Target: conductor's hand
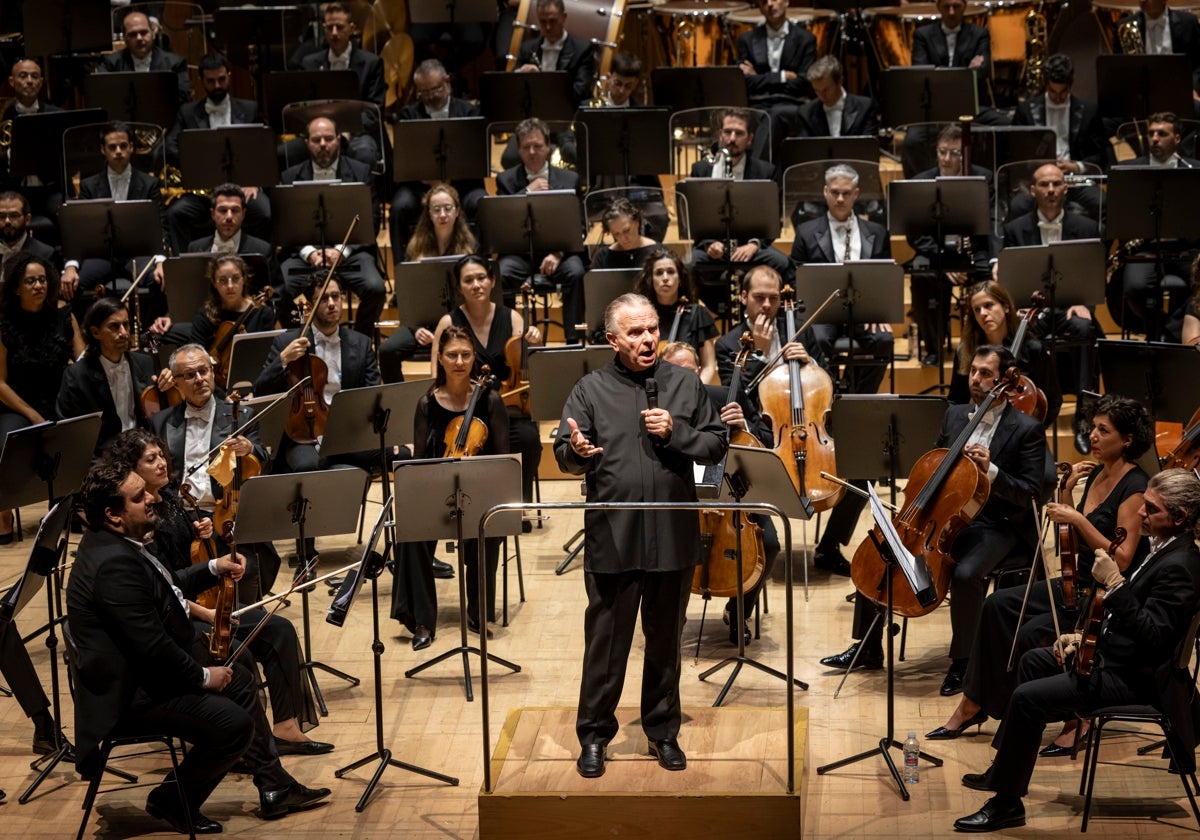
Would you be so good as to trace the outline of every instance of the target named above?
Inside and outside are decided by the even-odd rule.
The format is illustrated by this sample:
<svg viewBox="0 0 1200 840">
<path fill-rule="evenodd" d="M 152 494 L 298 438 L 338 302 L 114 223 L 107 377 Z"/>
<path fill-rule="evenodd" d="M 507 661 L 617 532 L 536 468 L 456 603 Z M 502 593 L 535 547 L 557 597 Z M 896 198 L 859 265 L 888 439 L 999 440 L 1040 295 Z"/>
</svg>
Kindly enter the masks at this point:
<svg viewBox="0 0 1200 840">
<path fill-rule="evenodd" d="M 205 689 L 214 692 L 220 692 L 231 683 L 233 671 L 232 668 L 224 666 L 208 666 L 208 680 L 204 686 Z"/>
<path fill-rule="evenodd" d="M 582 458 L 590 458 L 603 452 L 603 448 L 594 446 L 589 441 L 579 428 L 576 421 L 572 418 L 567 418 L 568 425 L 571 429 L 571 435 L 569 441 L 574 452 Z"/>
<path fill-rule="evenodd" d="M 1072 653 L 1077 651 L 1082 638 L 1081 634 L 1072 632 L 1060 635 L 1053 645 L 1053 651 L 1056 661 L 1060 664 L 1064 664 Z"/>
<path fill-rule="evenodd" d="M 235 555 L 226 555 L 218 559 L 217 564 L 217 570 L 219 575 L 227 575 L 232 578 L 235 582 L 240 580 L 244 575 L 246 567 L 246 561 L 243 555 L 239 553 Z"/>
<path fill-rule="evenodd" d="M 250 440 L 241 435 L 229 437 L 222 445 L 222 449 L 232 450 L 235 455 L 239 457 L 244 457 L 253 453 L 253 446 Z"/>
<path fill-rule="evenodd" d="M 310 346 L 308 338 L 300 337 L 289 343 L 280 353 L 280 359 L 283 366 L 287 366 L 301 358 L 308 350 Z"/>
<path fill-rule="evenodd" d="M 1095 551 L 1092 573 L 1095 581 L 1106 589 L 1111 590 L 1125 580 L 1121 571 L 1115 560 L 1103 548 Z"/>
<path fill-rule="evenodd" d="M 641 413 L 648 433 L 664 440 L 669 440 L 673 428 L 673 421 L 670 412 L 662 408 L 644 409 Z"/>
</svg>

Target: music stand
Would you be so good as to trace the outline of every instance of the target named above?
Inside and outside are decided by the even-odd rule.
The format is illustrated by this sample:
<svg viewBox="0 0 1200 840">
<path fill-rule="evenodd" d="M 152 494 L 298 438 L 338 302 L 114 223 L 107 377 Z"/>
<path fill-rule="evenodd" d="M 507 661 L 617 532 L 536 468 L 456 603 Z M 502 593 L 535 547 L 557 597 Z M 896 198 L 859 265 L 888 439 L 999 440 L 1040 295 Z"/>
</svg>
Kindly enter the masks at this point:
<svg viewBox="0 0 1200 840">
<path fill-rule="evenodd" d="M 310 577 L 316 568 L 317 556 L 307 557 L 306 538 L 351 534 L 356 531 L 361 501 L 370 476 L 359 468 L 340 468 L 319 471 L 252 477 L 242 484 L 239 515 L 235 527 L 235 538 L 238 543 L 264 543 L 295 538 L 300 551 L 297 581 Z M 316 677 L 318 668 L 357 687 L 359 679 L 312 658 L 308 588 L 301 588 L 304 660 L 299 667 L 307 674 L 321 713 L 327 715 L 328 711 Z"/>
<path fill-rule="evenodd" d="M 806 520 L 811 517 L 804 501 L 798 493 L 784 464 L 773 450 L 733 445 L 729 447 L 725 462 L 725 488 L 718 502 L 757 503 L 775 505 L 788 518 Z M 744 633 L 736 632 L 738 639 L 738 652 L 699 674 L 701 682 L 728 665 L 733 665 L 733 669 L 713 704 L 715 708 L 721 706 L 744 664 L 788 683 L 787 674 L 765 665 L 746 655 Z M 737 628 L 745 627 L 744 591 L 742 574 L 741 521 L 742 511 L 734 513 L 734 525 L 738 536 L 735 554 L 737 580 L 736 607 Z M 787 625 L 790 637 L 792 623 L 791 556 L 787 560 Z M 793 677 L 791 683 L 803 690 L 810 688 L 805 682 Z M 805 584 L 807 589 L 807 567 L 805 567 Z"/>
<path fill-rule="evenodd" d="M 273 58 L 278 57 L 281 70 L 285 64 L 289 45 L 298 42 L 306 23 L 309 9 L 299 6 L 275 5 L 267 7 L 261 5 L 234 7 L 223 5 L 215 11 L 213 27 L 216 41 L 235 66 L 248 67 L 261 99 L 263 90 L 263 78 Z"/>
<path fill-rule="evenodd" d="M 63 133 L 83 125 L 101 124 L 107 122 L 107 113 L 99 107 L 18 116 L 12 120 L 9 168 L 9 174 L 16 179 L 35 175 L 46 184 L 61 183 L 63 176 Z"/>
<path fill-rule="evenodd" d="M 669 121 L 671 111 L 666 108 L 583 108 L 576 113 L 575 120 L 587 128 L 580 136 L 586 137 L 587 170 L 592 176 L 621 174 L 627 184 L 632 175 L 654 175 L 671 170 L 671 137 Z"/>
<path fill-rule="evenodd" d="M 270 192 L 273 244 L 282 247 L 297 247 L 317 243 L 323 249 L 331 242 L 340 242 L 356 216 L 360 219 L 348 244 L 369 246 L 374 243 L 375 233 L 371 220 L 373 211 L 369 185 L 361 183 L 321 182 L 301 182 L 276 187 Z"/>
<path fill-rule="evenodd" d="M 409 326 L 423 326 L 432 330 L 439 320 L 453 309 L 454 299 L 451 290 L 453 264 L 435 261 L 400 262 L 394 265 L 394 288 L 397 301 L 399 322 Z"/>
<path fill-rule="evenodd" d="M 233 337 L 231 344 L 231 355 L 228 376 L 224 386 L 227 391 L 239 388 L 253 386 L 264 367 L 274 339 L 286 330 L 278 330 L 238 334 Z M 267 438 L 263 436 L 264 444 Z M 280 438 L 276 437 L 275 444 Z"/>
<path fill-rule="evenodd" d="M 281 394 L 263 395 L 242 400 L 242 406 L 254 412 L 260 441 L 273 455 L 277 450 L 285 429 L 290 400 L 280 400 Z"/>
<path fill-rule="evenodd" d="M 46 422 L 9 432 L 0 451 L 0 505 L 5 509 L 18 508 L 44 501 L 52 503 L 62 496 L 76 491 L 81 485 L 91 463 L 101 424 L 101 412 L 96 412 L 54 422 Z"/>
<path fill-rule="evenodd" d="M 196 313 L 207 300 L 210 286 L 206 275 L 210 262 L 215 255 L 211 253 L 193 253 L 167 258 L 162 265 L 165 289 L 169 311 L 176 313 L 176 317 L 186 317 L 186 313 Z"/>
<path fill-rule="evenodd" d="M 23 0 L 22 6 L 24 46 L 26 56 L 68 56 L 84 53 L 96 53 L 111 50 L 113 46 L 111 10 L 108 4 L 98 4 L 89 0 Z"/>
<path fill-rule="evenodd" d="M 485 196 L 478 203 L 476 220 L 480 235 L 482 252 L 504 254 L 523 253 L 528 256 L 531 270 L 536 269 L 535 254 L 553 251 L 578 252 L 583 248 L 580 200 L 574 192 L 546 191 L 521 195 Z"/>
<path fill-rule="evenodd" d="M 1170 343 L 1117 340 L 1100 340 L 1097 344 L 1098 356 L 1105 393 L 1119 394 L 1136 400 L 1146 407 L 1157 421 L 1186 424 L 1200 402 L 1197 386 L 1200 381 L 1200 355 L 1194 347 Z"/>
<path fill-rule="evenodd" d="M 885 475 L 889 476 L 893 504 L 896 498 L 896 478 L 910 472 L 914 464 L 928 451 L 930 431 L 940 428 L 947 403 L 943 399 L 917 396 L 877 395 L 844 396 L 834 402 L 832 420 L 844 440 L 862 441 L 864 445 L 842 448 L 838 458 L 838 471 L 844 478 L 876 480 Z M 937 597 L 926 563 L 922 557 L 913 558 L 896 537 L 891 518 L 880 502 L 869 484 L 871 511 L 877 527 L 886 537 L 881 541 L 872 530 L 871 537 L 884 561 L 885 571 L 879 589 L 885 590 L 886 628 L 892 627 L 894 614 L 893 591 L 895 565 L 899 565 L 910 588 L 924 606 L 936 602 Z M 819 775 L 877 755 L 882 756 L 904 801 L 909 801 L 910 795 L 890 755 L 891 747 L 903 750 L 903 744 L 895 738 L 894 635 L 887 631 L 887 665 L 888 679 L 886 732 L 875 748 L 816 768 Z M 921 757 L 934 766 L 941 766 L 943 760 L 922 752 Z M 879 448 L 867 444 L 878 440 Z"/>
<path fill-rule="evenodd" d="M 571 121 L 576 110 L 572 88 L 572 75 L 564 71 L 523 73 L 496 71 L 486 71 L 479 76 L 481 113 L 490 122 L 507 122 L 516 123 L 535 116 L 544 121 Z"/>
<path fill-rule="evenodd" d="M 73 259 L 98 258 L 118 263 L 143 255 L 156 254 L 162 251 L 162 227 L 157 207 L 151 200 L 117 201 L 110 199 L 69 200 L 60 207 L 60 227 L 64 253 Z"/>
<path fill-rule="evenodd" d="M 1192 70 L 1189 57 L 1183 54 L 1165 55 L 1099 55 L 1096 59 L 1097 99 L 1101 118 L 1142 119 L 1155 112 L 1168 111 L 1179 114 L 1192 115 Z"/>
<path fill-rule="evenodd" d="M 888 224 L 890 234 L 914 238 L 924 236 L 933 237 L 936 248 L 933 269 L 938 285 L 935 342 L 940 390 L 945 387 L 945 373 L 942 357 L 945 340 L 945 321 L 940 284 L 944 282 L 943 255 L 945 236 L 952 233 L 962 236 L 989 234 L 991 228 L 987 181 L 984 177 L 940 177 L 930 180 L 898 180 L 888 184 Z"/>
<path fill-rule="evenodd" d="M 89 107 L 105 109 L 110 120 L 152 123 L 161 127 L 173 126 L 180 104 L 177 74 L 168 71 L 93 73 L 84 78 L 84 98 Z"/>
<path fill-rule="evenodd" d="M 981 166 L 994 172 L 1002 165 L 1010 162 L 1043 159 L 1053 160 L 1056 156 L 1057 140 L 1054 130 L 1041 126 L 973 126 L 971 132 L 971 161 L 973 165 Z"/>
<path fill-rule="evenodd" d="M 974 71 L 966 68 L 890 67 L 883 70 L 880 81 L 881 124 L 891 126 L 936 122 L 956 122 L 964 115 L 974 115 L 978 113 L 977 85 Z"/>
<path fill-rule="evenodd" d="M 687 178 L 676 183 L 676 192 L 685 198 L 686 203 L 677 209 L 682 235 L 695 241 L 714 239 L 726 242 L 756 238 L 773 240 L 779 236 L 781 226 L 779 210 L 779 185 L 773 180 L 744 180 L 740 181 L 706 178 Z"/>
<path fill-rule="evenodd" d="M 869 136 L 848 136 L 844 137 L 789 137 L 784 139 L 777 164 L 780 171 L 785 171 L 791 166 L 819 161 L 826 164 L 825 169 L 835 161 L 876 161 L 876 169 L 880 151 L 878 138 Z"/>
<path fill-rule="evenodd" d="M 748 107 L 745 78 L 738 67 L 655 67 L 651 72 L 651 90 L 653 103 L 668 106 L 675 112 L 699 108 L 722 107 Z"/>
<path fill-rule="evenodd" d="M 394 462 L 398 496 L 395 500 L 395 538 L 399 542 L 454 539 L 457 547 L 460 606 L 460 644 L 404 673 L 409 678 L 448 659 L 462 655 L 466 699 L 473 702 L 469 654 L 484 655 L 479 648 L 468 644 L 464 539 L 473 538 L 479 531 L 479 520 L 493 506 L 521 501 L 521 463 L 518 455 L 492 455 L 458 459 L 425 459 Z M 480 539 L 477 587 L 482 634 L 487 632 L 487 582 L 486 541 Z M 522 527 L 520 511 L 512 511 L 491 519 L 488 530 L 490 537 L 520 535 Z M 519 674 L 519 665 L 489 653 L 486 658 Z"/>
<path fill-rule="evenodd" d="M 393 124 L 393 181 L 398 182 L 436 180 L 446 182 L 456 180 L 481 179 L 490 175 L 487 158 L 487 120 L 483 117 L 463 117 L 440 120 L 424 119 L 401 120 Z"/>
<path fill-rule="evenodd" d="M 289 104 L 317 100 L 356 100 L 362 97 L 358 75 L 352 70 L 303 70 L 299 71 L 274 71 L 266 74 L 267 103 L 269 107 L 263 112 L 268 114 L 271 128 L 282 134 L 283 128 L 283 107 Z"/>
<path fill-rule="evenodd" d="M 605 332 L 604 316 L 608 305 L 619 296 L 632 290 L 640 269 L 634 268 L 622 268 L 620 269 L 593 269 L 586 272 L 583 283 L 585 320 L 589 337 L 598 332 L 602 337 Z M 607 346 L 603 345 L 603 349 L 610 350 Z"/>
<path fill-rule="evenodd" d="M 213 185 L 229 182 L 263 188 L 273 187 L 279 183 L 279 173 L 275 134 L 270 128 L 260 125 L 236 125 L 217 128 L 185 130 L 179 134 L 179 148 L 182 185 L 184 189 L 210 189 Z"/>
</svg>

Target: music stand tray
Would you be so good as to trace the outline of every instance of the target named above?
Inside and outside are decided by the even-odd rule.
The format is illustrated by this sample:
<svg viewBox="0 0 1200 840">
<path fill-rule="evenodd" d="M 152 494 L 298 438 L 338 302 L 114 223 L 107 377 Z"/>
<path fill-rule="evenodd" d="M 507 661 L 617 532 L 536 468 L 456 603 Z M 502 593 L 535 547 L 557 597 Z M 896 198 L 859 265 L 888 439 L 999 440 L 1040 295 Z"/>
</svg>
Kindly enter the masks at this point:
<svg viewBox="0 0 1200 840">
<path fill-rule="evenodd" d="M 1120 340 L 1100 340 L 1097 344 L 1099 364 L 1105 393 L 1117 394 L 1137 400 L 1149 410 L 1156 421 L 1186 424 L 1200 402 L 1200 355 L 1194 347 L 1170 343 Z"/>
<path fill-rule="evenodd" d="M 286 331 L 280 330 L 238 334 L 233 337 L 231 344 L 231 352 L 228 378 L 224 385 L 227 391 L 237 388 L 252 387 L 263 370 L 272 345 L 275 338 Z"/>
<path fill-rule="evenodd" d="M 258 125 L 236 125 L 218 128 L 184 130 L 178 135 L 183 189 L 207 190 L 217 184 L 229 182 L 263 188 L 273 187 L 279 183 L 279 173 L 275 134 L 269 127 Z"/>
<path fill-rule="evenodd" d="M 639 175 L 648 176 L 671 170 L 672 146 L 669 120 L 671 111 L 665 108 L 583 108 L 576 113 L 575 120 L 587 128 L 580 136 L 586 138 L 587 171 L 593 175 L 622 175 L 626 178 Z"/>
<path fill-rule="evenodd" d="M 743 241 L 752 238 L 772 240 L 778 237 L 781 229 L 779 184 L 771 180 L 745 180 L 739 181 L 705 178 L 687 178 L 676 183 L 676 194 L 686 200 L 677 209 L 681 233 L 694 241 L 710 239 Z"/>
<path fill-rule="evenodd" d="M 60 183 L 63 177 L 63 134 L 68 130 L 81 126 L 104 124 L 107 120 L 107 112 L 102 108 L 86 108 L 82 109 L 23 115 L 12 120 L 9 168 L 9 174 L 14 177 L 38 176 L 44 183 Z"/>
<path fill-rule="evenodd" d="M 602 335 L 605 331 L 604 316 L 608 304 L 621 295 L 632 290 L 640 269 L 634 268 L 622 268 L 620 269 L 593 269 L 586 272 L 583 283 L 585 318 L 589 335 L 599 331 Z M 611 349 L 604 346 L 605 351 Z"/>
<path fill-rule="evenodd" d="M 581 347 L 531 347 L 528 358 L 531 387 L 531 416 L 538 421 L 559 420 L 566 401 L 575 385 L 583 376 L 612 362 L 614 357 L 613 349 L 606 345 Z"/>
<path fill-rule="evenodd" d="M 978 114 L 978 98 L 975 71 L 965 68 L 890 67 L 883 70 L 880 81 L 881 124 L 891 126 L 933 122 L 958 122 L 963 115 Z"/>
<path fill-rule="evenodd" d="M 576 110 L 573 95 L 571 74 L 564 71 L 525 73 L 487 71 L 480 75 L 480 94 L 481 112 L 489 122 L 517 122 L 535 116 L 545 121 L 571 121 Z"/>
<path fill-rule="evenodd" d="M 152 123 L 162 127 L 168 127 L 174 124 L 180 103 L 177 74 L 168 70 L 161 71 L 137 72 L 94 73 L 84 77 L 84 97 L 89 107 L 105 109 L 109 119 L 136 122 Z"/>
<path fill-rule="evenodd" d="M 393 124 L 393 179 L 396 183 L 429 180 L 449 181 L 485 178 L 490 174 L 488 164 L 487 118 L 481 117 L 461 117 L 441 120 L 423 119 L 401 120 Z"/>
<path fill-rule="evenodd" d="M 714 107 L 748 107 L 748 99 L 744 76 L 738 67 L 656 67 L 651 72 L 651 90 L 654 103 L 669 107 L 674 111 Z"/>
<path fill-rule="evenodd" d="M 1101 117 L 1118 119 L 1143 118 L 1158 111 L 1170 111 L 1177 114 L 1192 115 L 1192 71 L 1189 56 L 1182 54 L 1165 55 L 1097 55 L 1096 60 L 1096 76 L 1097 98 Z"/>
<path fill-rule="evenodd" d="M 541 253 L 550 251 L 577 252 L 582 250 L 581 211 L 579 197 L 572 192 L 548 191 L 548 192 L 506 196 L 486 196 L 480 199 L 477 210 L 477 224 L 480 232 L 481 250 L 486 253 L 519 254 Z M 542 74 L 520 74 L 536 76 Z"/>
<path fill-rule="evenodd" d="M 356 216 L 360 219 L 348 244 L 354 245 L 372 245 L 375 239 L 370 189 L 367 184 L 334 182 L 301 182 L 272 188 L 270 195 L 274 244 L 281 247 L 297 247 L 318 243 L 328 246 L 340 241 Z"/>
<path fill-rule="evenodd" d="M 161 253 L 163 247 L 161 219 L 155 203 L 149 200 L 117 201 L 110 199 L 68 200 L 59 210 L 63 252 L 73 259 L 96 258 L 121 262 L 135 257 Z"/>
<path fill-rule="evenodd" d="M 1103 241 L 1096 239 L 1062 241 L 1045 246 L 1022 246 L 1006 248 L 1000 251 L 998 272 L 1014 301 L 1024 302 L 1030 300 L 1035 292 L 1046 291 L 1052 307 L 1063 309 L 1076 305 L 1094 306 L 1105 301 L 1105 266 L 1107 254 Z"/>
</svg>

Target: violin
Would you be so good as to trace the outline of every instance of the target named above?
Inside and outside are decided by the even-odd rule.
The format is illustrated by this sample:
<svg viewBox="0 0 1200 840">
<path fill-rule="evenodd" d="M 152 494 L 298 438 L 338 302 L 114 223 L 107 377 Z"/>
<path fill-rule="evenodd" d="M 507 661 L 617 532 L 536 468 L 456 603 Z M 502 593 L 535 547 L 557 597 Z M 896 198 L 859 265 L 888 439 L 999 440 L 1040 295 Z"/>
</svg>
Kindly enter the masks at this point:
<svg viewBox="0 0 1200 840">
<path fill-rule="evenodd" d="M 156 384 L 151 384 L 142 390 L 139 396 L 139 400 L 144 416 L 148 420 L 160 411 L 179 405 L 184 401 L 182 394 L 175 386 L 165 391 L 160 390 Z"/>
<path fill-rule="evenodd" d="M 210 355 L 215 359 L 214 367 L 216 382 L 224 385 L 227 380 L 234 336 L 245 332 L 245 324 L 251 314 L 269 301 L 274 290 L 269 286 L 250 298 L 251 305 L 241 313 L 236 321 L 223 321 L 218 325 L 212 345 L 209 349 Z"/>
<path fill-rule="evenodd" d="M 482 365 L 480 377 L 473 381 L 473 388 L 466 411 L 462 416 L 454 417 L 448 424 L 443 437 L 446 448 L 444 458 L 461 458 L 479 455 L 488 438 L 488 428 L 485 422 L 475 416 L 480 397 L 486 392 L 490 385 L 490 366 Z"/>
<path fill-rule="evenodd" d="M 505 344 L 505 358 L 510 374 L 501 387 L 501 396 L 505 405 L 517 409 L 520 414 L 530 415 L 530 392 L 528 368 L 529 343 L 524 333 L 531 325 L 532 309 L 531 304 L 532 284 L 527 280 L 521 287 L 523 328 L 522 335 L 510 337 Z"/>
<path fill-rule="evenodd" d="M 214 612 L 213 627 L 209 634 L 209 651 L 219 662 L 228 657 L 232 630 L 232 611 L 236 597 L 236 584 L 229 575 L 221 575 L 216 586 L 197 594 L 195 602 Z M 215 540 L 211 538 L 203 539 L 197 537 L 192 544 L 190 552 L 191 564 L 207 563 L 219 556 Z M 191 486 L 185 482 L 180 486 L 180 497 L 193 511 L 199 520 L 201 513 L 197 500 L 190 492 Z M 232 525 L 230 524 L 225 535 L 230 544 L 232 557 L 234 553 L 232 539 Z"/>
<path fill-rule="evenodd" d="M 1057 526 L 1057 536 L 1061 570 L 1061 583 L 1064 606 L 1069 610 L 1075 610 L 1077 602 L 1076 582 L 1077 578 L 1077 557 L 1078 551 L 1075 532 L 1072 526 L 1060 522 Z M 1060 478 L 1058 490 L 1060 497 L 1067 492 L 1067 483 L 1073 467 L 1070 463 L 1063 462 L 1056 465 Z"/>
<path fill-rule="evenodd" d="M 909 618 L 923 616 L 934 610 L 948 594 L 955 562 L 949 553 L 954 541 L 984 506 L 990 493 L 990 485 L 986 475 L 964 452 L 967 443 L 993 403 L 1001 394 L 1015 386 L 1019 372 L 1014 365 L 1003 374 L 976 410 L 964 429 L 947 449 L 934 449 L 922 456 L 912 468 L 904 491 L 905 504 L 893 518 L 893 523 L 904 547 L 916 558 L 923 557 L 931 576 L 936 598 L 923 605 L 912 590 L 899 564 L 888 566 L 876 546 L 885 540 L 878 527 L 858 547 L 851 563 L 851 578 L 859 592 L 877 604 L 886 605 L 887 573 L 892 575 L 893 609 L 896 614 Z"/>
<path fill-rule="evenodd" d="M 1192 416 L 1177 443 L 1173 445 L 1167 455 L 1160 459 L 1161 469 L 1181 468 L 1189 470 L 1200 468 L 1200 408 Z"/>
<path fill-rule="evenodd" d="M 235 456 L 235 464 L 232 479 L 226 484 L 222 484 L 222 496 L 216 503 L 213 515 L 214 526 L 224 532 L 227 527 L 232 527 L 237 515 L 241 485 L 244 480 L 260 475 L 263 467 L 255 455 L 250 454 L 245 456 Z M 235 427 L 239 421 L 241 394 L 235 391 L 229 395 L 232 421 Z"/>
<path fill-rule="evenodd" d="M 700 528 L 701 561 L 694 571 L 691 591 L 707 599 L 713 596 L 734 597 L 737 593 L 737 551 L 740 544 L 742 556 L 742 592 L 755 587 L 764 572 L 766 559 L 761 526 L 743 516 L 735 517 L 735 511 L 704 510 L 699 512 Z M 735 361 L 725 403 L 735 402 L 741 386 L 741 376 L 747 359 L 753 351 L 754 343 L 753 336 L 747 331 L 741 338 L 741 348 Z M 754 436 L 743 429 L 731 430 L 731 443 L 762 448 L 762 443 Z"/>
<path fill-rule="evenodd" d="M 1075 654 L 1074 670 L 1077 675 L 1086 677 L 1091 675 L 1104 615 L 1104 603 L 1107 592 L 1098 584 L 1093 593 L 1086 615 L 1080 625 L 1081 639 Z M 1108 548 L 1108 553 L 1112 556 L 1127 537 L 1127 529 L 1117 526 L 1114 532 L 1114 538 Z"/>
<path fill-rule="evenodd" d="M 324 433 L 329 407 L 324 398 L 324 390 L 328 380 L 328 367 L 315 353 L 312 343 L 303 355 L 288 365 L 288 384 L 290 388 L 306 380 L 305 384 L 295 392 L 285 424 L 285 433 L 294 443 L 313 445 Z M 316 305 L 312 305 L 299 337 L 307 337 L 311 335 L 312 318 L 316 310 Z"/>
<path fill-rule="evenodd" d="M 834 442 L 826 428 L 833 397 L 833 384 L 829 374 L 816 364 L 792 360 L 775 368 L 763 378 L 758 392 L 763 414 L 771 418 L 776 442 L 773 449 L 783 461 L 800 496 L 810 502 L 815 513 L 830 509 L 840 500 L 845 491 L 840 484 L 821 478 L 822 472 L 836 475 Z M 793 289 L 787 285 L 782 291 L 787 336 L 795 336 L 795 302 Z"/>
<path fill-rule="evenodd" d="M 678 340 L 678 334 L 684 314 L 690 310 L 689 300 L 687 296 L 681 296 L 678 300 L 675 314 L 673 318 L 671 327 L 666 338 L 659 341 L 658 352 L 660 355 L 666 346 Z M 700 348 L 695 348 L 698 353 Z"/>
<path fill-rule="evenodd" d="M 1021 373 L 1018 385 L 1009 396 L 1009 402 L 1021 412 L 1033 417 L 1040 423 L 1044 423 L 1048 409 L 1048 403 L 1045 393 L 1028 377 Z M 1014 357 L 1018 359 L 1030 323 L 1045 304 L 1045 296 L 1040 290 L 1032 294 L 1033 306 L 1026 310 L 1021 319 L 1010 349 Z"/>
</svg>

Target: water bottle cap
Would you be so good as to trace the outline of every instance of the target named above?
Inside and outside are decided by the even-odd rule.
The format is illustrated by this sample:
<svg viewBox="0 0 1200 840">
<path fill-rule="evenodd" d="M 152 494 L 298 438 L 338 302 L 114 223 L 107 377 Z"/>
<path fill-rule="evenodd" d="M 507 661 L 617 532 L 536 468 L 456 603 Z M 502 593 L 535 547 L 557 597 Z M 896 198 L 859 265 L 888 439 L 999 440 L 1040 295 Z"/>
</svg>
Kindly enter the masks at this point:
<svg viewBox="0 0 1200 840">
<path fill-rule="evenodd" d="M 908 734 L 908 738 L 914 738 L 916 737 L 916 733 L 911 731 Z"/>
</svg>

